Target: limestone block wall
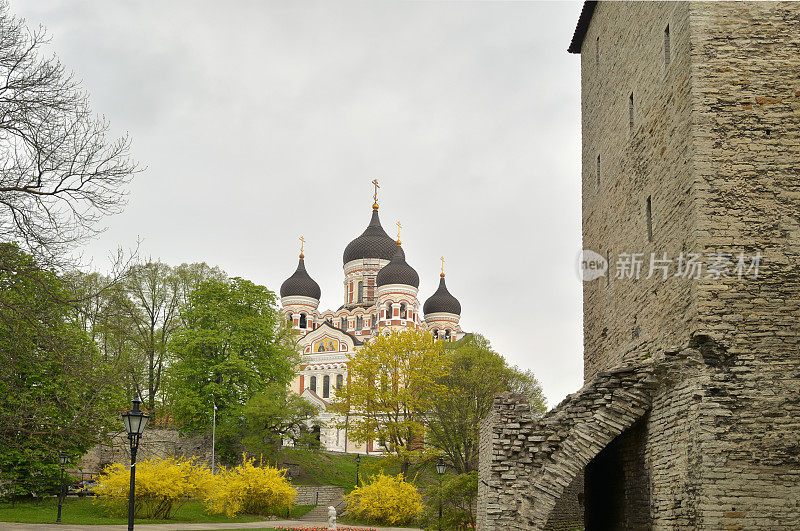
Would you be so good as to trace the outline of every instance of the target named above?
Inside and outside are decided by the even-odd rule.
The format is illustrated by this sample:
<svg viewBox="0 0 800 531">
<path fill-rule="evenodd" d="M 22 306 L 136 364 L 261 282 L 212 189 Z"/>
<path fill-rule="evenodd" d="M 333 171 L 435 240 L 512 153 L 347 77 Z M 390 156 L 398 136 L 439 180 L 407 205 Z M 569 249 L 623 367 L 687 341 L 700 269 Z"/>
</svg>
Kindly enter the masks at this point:
<svg viewBox="0 0 800 531">
<path fill-rule="evenodd" d="M 210 464 L 211 458 L 211 436 L 182 437 L 178 431 L 166 429 L 146 429 L 142 436 L 136 459 L 142 460 L 156 456 L 161 457 L 174 456 L 196 456 Z M 130 463 L 130 449 L 127 435 L 122 433 L 113 434 L 108 443 L 97 445 L 89 450 L 82 458 L 77 467 L 77 471 L 94 474 L 99 473 L 107 465 L 115 462 Z"/>
<path fill-rule="evenodd" d="M 707 391 L 715 406 L 706 412 L 705 427 L 714 436 L 703 440 L 698 483 L 703 506 L 698 521 L 709 527 L 790 529 L 800 527 L 800 271 L 800 5 L 790 2 L 759 2 L 737 3 L 712 2 L 690 4 L 693 112 L 699 245 L 705 250 L 727 253 L 740 248 L 763 256 L 758 278 L 741 281 L 735 278 L 705 279 L 698 285 L 699 333 L 707 337 L 706 352 L 716 360 L 717 374 Z"/>
<path fill-rule="evenodd" d="M 666 281 L 658 268 L 648 280 L 650 256 L 677 260 L 681 252 L 693 252 L 696 248 L 696 189 L 693 165 L 691 75 L 691 45 L 688 2 L 600 2 L 596 7 L 581 50 L 582 94 L 582 189 L 583 247 L 610 258 L 608 276 L 584 284 L 584 379 L 588 382 L 598 373 L 644 355 L 652 355 L 683 345 L 696 327 L 697 306 L 694 281 L 675 276 L 675 262 Z M 616 278 L 619 254 L 638 254 L 643 262 L 637 278 Z M 665 54 L 665 31 L 669 27 L 669 63 Z M 648 232 L 647 201 L 649 197 L 651 214 Z"/>
<path fill-rule="evenodd" d="M 481 425 L 479 482 L 478 528 L 484 531 L 515 529 L 543 529 L 551 519 L 555 526 L 554 508 L 563 503 L 564 495 L 583 472 L 584 467 L 613 440 L 645 415 L 650 408 L 652 394 L 659 381 L 656 375 L 658 366 L 649 360 L 633 366 L 625 366 L 600 374 L 580 391 L 570 396 L 540 420 L 532 420 L 526 398 L 522 395 L 505 393 L 496 398 L 492 412 Z"/>
</svg>

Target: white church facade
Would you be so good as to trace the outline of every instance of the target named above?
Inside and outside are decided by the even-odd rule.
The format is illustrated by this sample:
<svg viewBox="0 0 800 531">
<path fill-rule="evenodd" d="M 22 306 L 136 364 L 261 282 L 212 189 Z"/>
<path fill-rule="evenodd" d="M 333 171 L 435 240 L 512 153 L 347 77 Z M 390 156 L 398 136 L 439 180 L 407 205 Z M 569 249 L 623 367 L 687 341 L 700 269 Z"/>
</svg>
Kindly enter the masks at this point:
<svg viewBox="0 0 800 531">
<path fill-rule="evenodd" d="M 456 341 L 465 336 L 459 325 L 462 305 L 447 289 L 443 268 L 437 291 L 429 297 L 421 308 L 418 297 L 419 275 L 408 263 L 400 241 L 390 237 L 381 226 L 376 192 L 371 219 L 365 231 L 346 246 L 343 255 L 344 282 L 343 287 L 344 303 L 336 310 L 318 310 L 322 290 L 306 271 L 302 247 L 297 269 L 282 285 L 280 291 L 282 311 L 301 336 L 299 343 L 301 361 L 290 389 L 319 407 L 320 442 L 322 449 L 352 453 L 370 453 L 383 451 L 376 442 L 358 444 L 348 439 L 346 428 L 336 427 L 340 424 L 329 409 L 338 389 L 348 382 L 348 364 L 351 354 L 378 335 L 405 329 L 425 329 L 441 340 Z"/>
</svg>

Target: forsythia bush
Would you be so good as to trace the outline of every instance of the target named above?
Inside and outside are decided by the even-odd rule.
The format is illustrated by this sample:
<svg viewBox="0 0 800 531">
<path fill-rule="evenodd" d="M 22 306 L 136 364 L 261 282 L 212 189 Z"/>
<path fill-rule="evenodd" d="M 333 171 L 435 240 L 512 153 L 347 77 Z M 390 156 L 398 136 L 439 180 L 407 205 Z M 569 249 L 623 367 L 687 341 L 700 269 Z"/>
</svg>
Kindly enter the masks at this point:
<svg viewBox="0 0 800 531">
<path fill-rule="evenodd" d="M 254 459 L 243 455 L 243 464 L 231 469 L 223 469 L 215 478 L 212 486 L 206 495 L 205 502 L 209 512 L 223 514 L 233 517 L 241 513 L 264 515 L 284 515 L 294 502 L 297 493 L 285 477 L 285 471 L 265 465 L 261 462 L 256 467 Z"/>
<path fill-rule="evenodd" d="M 135 516 L 140 517 L 158 519 L 167 519 L 189 497 L 201 497 L 212 481 L 212 475 L 206 466 L 195 459 L 173 458 L 160 458 L 156 457 L 136 463 Z M 124 464 L 114 463 L 105 468 L 98 478 L 96 490 L 97 495 L 94 501 L 115 513 L 125 513 L 127 509 L 130 479 L 130 471 Z"/>
<path fill-rule="evenodd" d="M 372 523 L 378 523 L 394 525 L 407 523 L 419 517 L 423 511 L 422 497 L 416 487 L 410 483 L 406 482 L 402 474 L 391 476 L 380 473 L 370 477 L 369 482 L 357 488 L 345 497 L 347 501 L 349 514 L 357 519 Z"/>
</svg>

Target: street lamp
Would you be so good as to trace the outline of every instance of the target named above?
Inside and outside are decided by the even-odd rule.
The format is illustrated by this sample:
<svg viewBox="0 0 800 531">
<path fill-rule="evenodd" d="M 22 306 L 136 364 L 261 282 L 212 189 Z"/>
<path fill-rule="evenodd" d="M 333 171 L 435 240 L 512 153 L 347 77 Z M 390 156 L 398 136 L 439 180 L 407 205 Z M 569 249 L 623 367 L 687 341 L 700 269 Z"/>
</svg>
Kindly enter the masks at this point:
<svg viewBox="0 0 800 531">
<path fill-rule="evenodd" d="M 442 502 L 441 495 L 442 481 L 442 477 L 445 472 L 446 468 L 443 457 L 440 456 L 436 465 L 435 464 L 436 471 L 439 477 L 439 491 L 438 493 L 439 509 L 438 530 L 441 531 L 442 527 L 441 523 L 442 519 Z"/>
<path fill-rule="evenodd" d="M 217 406 L 213 403 L 213 410 L 212 433 L 212 464 L 211 468 L 212 476 L 215 472 L 215 438 L 216 418 Z"/>
<path fill-rule="evenodd" d="M 359 471 L 361 456 L 362 455 L 358 454 L 356 456 L 356 486 L 358 489 L 359 485 Z"/>
<path fill-rule="evenodd" d="M 141 402 L 137 394 L 132 401 L 133 406 L 133 410 L 121 415 L 127 432 L 130 444 L 131 454 L 131 467 L 129 497 L 128 522 L 128 531 L 134 530 L 135 488 L 135 472 L 136 456 L 141 436 L 146 426 L 149 416 L 140 411 L 139 406 Z"/>
<path fill-rule="evenodd" d="M 60 473 L 60 487 L 58 503 L 58 507 L 57 518 L 56 522 L 59 523 L 61 522 L 62 505 L 65 493 L 64 488 L 64 468 L 67 464 L 69 459 L 67 455 L 63 452 L 59 455 Z"/>
</svg>

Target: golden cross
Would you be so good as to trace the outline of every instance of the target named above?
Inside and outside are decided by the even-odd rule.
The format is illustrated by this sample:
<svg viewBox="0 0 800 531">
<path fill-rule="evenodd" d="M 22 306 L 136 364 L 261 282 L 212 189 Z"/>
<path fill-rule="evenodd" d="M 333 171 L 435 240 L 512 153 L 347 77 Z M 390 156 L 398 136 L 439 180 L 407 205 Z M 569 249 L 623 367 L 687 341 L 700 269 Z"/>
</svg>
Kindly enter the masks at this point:
<svg viewBox="0 0 800 531">
<path fill-rule="evenodd" d="M 400 239 L 400 230 L 402 227 L 401 223 L 398 221 L 396 224 L 398 228 L 397 231 L 397 240 L 399 243 Z"/>
<path fill-rule="evenodd" d="M 444 266 L 445 260 L 443 256 L 439 258 L 440 259 L 442 263 L 441 270 L 441 275 L 444 276 Z"/>
<path fill-rule="evenodd" d="M 374 186 L 374 202 L 377 203 L 377 196 L 378 188 L 380 188 L 377 178 L 372 181 L 372 183 Z"/>
<path fill-rule="evenodd" d="M 303 255 L 305 239 L 302 235 L 299 238 L 300 243 L 301 241 L 301 247 L 300 251 L 301 255 Z"/>
</svg>

